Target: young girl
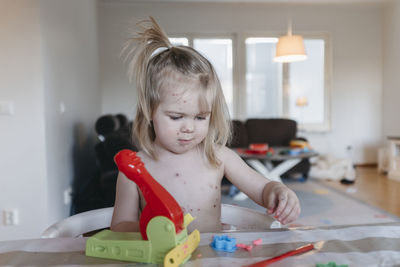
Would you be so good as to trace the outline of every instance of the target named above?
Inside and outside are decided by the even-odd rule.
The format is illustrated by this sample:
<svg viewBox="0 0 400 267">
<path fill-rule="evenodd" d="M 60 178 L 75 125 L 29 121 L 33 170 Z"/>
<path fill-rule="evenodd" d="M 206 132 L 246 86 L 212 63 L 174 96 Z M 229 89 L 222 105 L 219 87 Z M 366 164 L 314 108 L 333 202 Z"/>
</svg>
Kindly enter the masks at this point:
<svg viewBox="0 0 400 267">
<path fill-rule="evenodd" d="M 281 183 L 270 181 L 249 167 L 236 153 L 225 146 L 230 136 L 230 121 L 228 111 L 219 81 L 214 69 L 208 60 L 192 48 L 185 46 L 172 46 L 164 32 L 154 19 L 150 17 L 150 27 L 142 22 L 143 30 L 130 40 L 136 44 L 129 54 L 133 56 L 129 67 L 132 76 L 136 78 L 138 101 L 135 123 L 135 134 L 141 144 L 141 150 L 138 154 L 144 163 L 147 170 L 177 201 L 185 213 L 189 213 L 196 218 L 189 226 L 189 230 L 196 229 L 203 232 L 214 232 L 221 229 L 221 181 L 224 175 L 238 188 L 258 204 L 267 208 L 268 213 L 275 216 L 281 223 L 286 224 L 296 219 L 301 211 L 296 194 Z M 120 172 L 118 176 L 114 211 L 111 226 L 112 231 L 139 231 L 139 214 L 146 204 L 137 186 Z"/>
</svg>

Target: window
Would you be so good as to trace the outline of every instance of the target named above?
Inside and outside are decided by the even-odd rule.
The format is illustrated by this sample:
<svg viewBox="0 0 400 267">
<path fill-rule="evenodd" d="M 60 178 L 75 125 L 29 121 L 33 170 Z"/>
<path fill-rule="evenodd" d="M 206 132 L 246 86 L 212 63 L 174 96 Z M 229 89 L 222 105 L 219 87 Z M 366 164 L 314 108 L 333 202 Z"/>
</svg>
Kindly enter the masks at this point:
<svg viewBox="0 0 400 267">
<path fill-rule="evenodd" d="M 188 38 L 182 37 L 179 37 L 175 38 L 169 38 L 169 40 L 172 44 L 177 46 L 180 45 L 189 46 L 189 42 Z"/>
<path fill-rule="evenodd" d="M 229 111 L 232 116 L 233 112 L 233 73 L 232 66 L 233 68 L 232 57 L 232 39 L 203 39 L 195 38 L 193 44 L 194 48 L 205 56 L 211 63 L 214 67 L 218 75 L 224 94 L 225 99 L 227 103 Z"/>
<path fill-rule="evenodd" d="M 263 118 L 274 117 L 284 117 L 291 118 L 297 121 L 300 129 L 314 131 L 325 131 L 329 129 L 327 102 L 326 67 L 326 41 L 324 38 L 310 39 L 305 38 L 304 42 L 308 57 L 305 61 L 290 63 L 275 63 L 273 60 L 277 38 L 252 38 L 245 38 L 246 54 L 246 107 L 247 117 Z"/>
<path fill-rule="evenodd" d="M 289 68 L 288 81 L 289 86 L 288 89 L 288 115 L 298 121 L 305 126 L 323 124 L 325 117 L 324 103 L 325 95 L 325 78 L 324 67 L 325 61 L 324 57 L 325 53 L 325 44 L 324 40 L 318 39 L 311 40 L 307 38 L 304 42 L 308 56 L 307 60 L 290 64 Z"/>
<path fill-rule="evenodd" d="M 250 118 L 262 118 L 279 117 L 282 113 L 282 65 L 272 62 L 275 54 L 275 47 L 278 40 L 277 38 L 247 38 L 245 42 L 246 46 L 246 115 Z"/>
<path fill-rule="evenodd" d="M 277 63 L 273 61 L 276 45 L 278 40 L 277 36 L 263 37 L 244 37 L 238 38 L 219 36 L 198 36 L 188 35 L 169 39 L 176 45 L 190 45 L 209 59 L 215 68 L 220 79 L 224 94 L 232 117 L 240 119 L 253 118 L 287 117 L 296 120 L 300 129 L 308 131 L 326 131 L 330 129 L 329 116 L 329 70 L 330 56 L 328 47 L 329 43 L 327 37 L 323 35 L 310 37 L 303 35 L 308 57 L 306 61 L 290 63 Z M 243 50 L 234 48 L 244 46 Z"/>
</svg>

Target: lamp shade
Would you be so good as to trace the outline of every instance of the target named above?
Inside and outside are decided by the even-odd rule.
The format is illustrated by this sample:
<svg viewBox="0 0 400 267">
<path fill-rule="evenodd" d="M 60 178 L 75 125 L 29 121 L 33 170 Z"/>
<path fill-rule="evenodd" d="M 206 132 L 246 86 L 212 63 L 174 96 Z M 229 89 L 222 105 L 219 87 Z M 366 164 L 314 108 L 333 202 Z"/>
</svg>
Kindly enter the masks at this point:
<svg viewBox="0 0 400 267">
<path fill-rule="evenodd" d="M 285 36 L 281 36 L 278 41 L 276 48 L 276 55 L 274 59 L 275 62 L 290 62 L 301 61 L 307 59 L 307 56 L 305 50 L 303 39 L 303 37 L 299 35 L 287 35 Z"/>
</svg>

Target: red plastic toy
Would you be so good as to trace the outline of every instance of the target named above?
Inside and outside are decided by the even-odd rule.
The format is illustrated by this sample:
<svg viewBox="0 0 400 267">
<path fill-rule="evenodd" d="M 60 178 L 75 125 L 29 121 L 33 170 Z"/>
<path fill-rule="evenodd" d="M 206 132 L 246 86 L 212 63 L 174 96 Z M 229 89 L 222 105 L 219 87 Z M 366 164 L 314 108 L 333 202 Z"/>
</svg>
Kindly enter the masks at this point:
<svg viewBox="0 0 400 267">
<path fill-rule="evenodd" d="M 249 144 L 249 149 L 253 151 L 255 151 L 261 153 L 266 153 L 269 147 L 268 144 L 264 143 L 253 143 Z"/>
<path fill-rule="evenodd" d="M 117 153 L 114 159 L 120 171 L 130 180 L 136 183 L 143 195 L 147 203 L 141 214 L 139 223 L 142 239 L 147 240 L 146 228 L 148 223 L 153 217 L 160 216 L 164 216 L 170 219 L 175 224 L 176 233 L 179 233 L 184 227 L 183 211 L 175 199 L 149 174 L 140 158 L 131 150 L 126 149 Z"/>
</svg>

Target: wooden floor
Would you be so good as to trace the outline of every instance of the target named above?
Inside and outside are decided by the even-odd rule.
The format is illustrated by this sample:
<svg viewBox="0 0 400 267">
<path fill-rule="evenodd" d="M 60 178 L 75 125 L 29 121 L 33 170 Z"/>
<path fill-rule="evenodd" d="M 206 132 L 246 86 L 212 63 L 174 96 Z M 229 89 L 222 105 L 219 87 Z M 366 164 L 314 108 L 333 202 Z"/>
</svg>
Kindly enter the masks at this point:
<svg viewBox="0 0 400 267">
<path fill-rule="evenodd" d="M 356 182 L 351 185 L 344 185 L 336 181 L 324 181 L 322 182 L 338 190 L 345 192 L 357 190 L 356 192 L 349 194 L 352 196 L 371 205 L 379 208 L 397 216 L 400 217 L 400 182 L 390 179 L 385 174 L 379 174 L 376 167 L 356 167 Z"/>
</svg>

